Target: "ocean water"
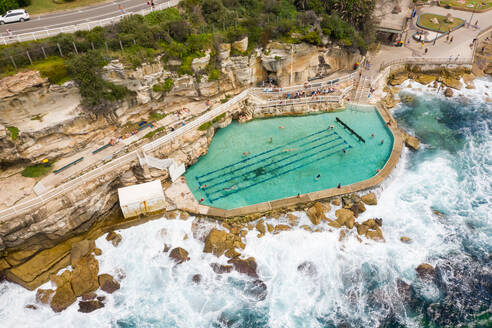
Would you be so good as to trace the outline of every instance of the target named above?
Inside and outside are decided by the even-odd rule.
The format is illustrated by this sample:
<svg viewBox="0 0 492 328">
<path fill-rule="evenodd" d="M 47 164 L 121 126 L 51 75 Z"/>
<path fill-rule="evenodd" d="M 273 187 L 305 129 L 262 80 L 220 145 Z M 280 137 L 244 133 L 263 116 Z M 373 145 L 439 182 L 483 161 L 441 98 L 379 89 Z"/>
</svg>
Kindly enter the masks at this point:
<svg viewBox="0 0 492 328">
<path fill-rule="evenodd" d="M 376 175 L 378 169 L 382 169 L 390 155 L 393 143 L 393 136 L 374 107 L 359 107 L 351 106 L 342 112 L 328 113 L 298 117 L 285 117 L 257 120 L 241 124 L 235 122 L 224 129 L 220 129 L 214 137 L 206 155 L 201 157 L 185 174 L 187 182 L 196 199 L 203 199 L 203 204 L 226 209 L 234 208 L 297 195 L 336 187 L 338 184 L 347 185 L 364 180 Z M 337 117 L 363 138 L 365 142 L 359 140 L 341 124 L 336 121 Z"/>
<path fill-rule="evenodd" d="M 0 282 L 0 321 L 2 327 L 354 327 L 454 327 L 460 324 L 478 327 L 489 327 L 492 290 L 491 250 L 492 246 L 491 198 L 492 194 L 492 105 L 486 102 L 486 93 L 492 92 L 492 82 L 478 79 L 475 90 L 463 90 L 462 95 L 448 100 L 438 96 L 432 90 L 414 83 L 403 91 L 415 96 L 415 101 L 399 106 L 394 113 L 400 124 L 421 138 L 423 144 L 418 152 L 404 151 L 401 160 L 389 178 L 377 189 L 378 205 L 369 207 L 356 221 L 377 217 L 383 219 L 384 244 L 365 240 L 360 243 L 352 233 L 340 243 L 338 231 L 311 233 L 298 228 L 258 239 L 254 231 L 247 234 L 244 255 L 256 257 L 260 282 L 235 272 L 218 276 L 211 270 L 210 263 L 225 263 L 226 259 L 203 253 L 203 242 L 193 237 L 192 220 L 172 220 L 160 219 L 120 231 L 124 239 L 116 249 L 102 237 L 95 242 L 104 252 L 99 258 L 101 271 L 122 277 L 121 289 L 106 298 L 105 307 L 89 314 L 78 313 L 76 304 L 59 314 L 54 314 L 49 307 L 39 305 L 37 310 L 25 309 L 26 304 L 35 304 L 35 294 L 8 282 Z M 162 250 L 165 243 L 189 250 L 190 261 L 176 266 Z M 416 276 L 415 267 L 424 262 L 437 266 L 438 276 L 435 282 L 423 282 Z M 402 281 L 411 286 L 409 295 L 406 299 L 397 291 Z M 298 265 L 310 261 L 311 273 L 299 272 Z M 412 238 L 412 244 L 400 243 L 401 235 Z M 199 284 L 192 283 L 192 278 L 197 273 L 203 277 Z M 304 213 L 297 213 L 301 218 L 300 224 L 309 224 Z M 327 216 L 334 218 L 334 208 Z M 279 220 L 267 219 L 275 224 Z"/>
</svg>

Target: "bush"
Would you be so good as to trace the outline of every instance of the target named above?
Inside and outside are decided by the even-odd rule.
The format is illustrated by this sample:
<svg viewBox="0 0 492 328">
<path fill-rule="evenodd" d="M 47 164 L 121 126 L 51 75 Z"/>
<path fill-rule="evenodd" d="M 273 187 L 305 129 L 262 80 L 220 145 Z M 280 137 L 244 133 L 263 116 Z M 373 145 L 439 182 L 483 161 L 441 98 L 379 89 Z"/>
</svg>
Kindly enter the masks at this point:
<svg viewBox="0 0 492 328">
<path fill-rule="evenodd" d="M 168 77 L 169 78 L 166 78 L 164 82 L 160 84 L 156 84 L 152 87 L 154 92 L 157 92 L 166 93 L 172 90 L 173 86 L 174 86 L 174 82 L 172 78 Z"/>
<path fill-rule="evenodd" d="M 212 127 L 213 123 L 211 121 L 207 121 L 209 122 L 206 122 L 199 126 L 198 130 L 202 131 L 206 131 L 207 130 L 211 127 Z"/>
<path fill-rule="evenodd" d="M 210 70 L 208 77 L 208 81 L 215 81 L 219 79 L 220 77 L 220 71 L 216 69 L 211 69 L 213 70 Z"/>
<path fill-rule="evenodd" d="M 30 66 L 31 69 L 40 71 L 41 76 L 48 78 L 49 81 L 54 84 L 62 84 L 70 79 L 68 75 L 66 64 L 64 59 L 60 57 L 53 57 L 39 63 L 33 64 L 35 65 Z"/>
<path fill-rule="evenodd" d="M 17 127 L 13 126 L 8 126 L 7 129 L 8 133 L 13 141 L 17 140 L 18 138 L 19 133 L 19 129 Z"/>
<path fill-rule="evenodd" d="M 156 134 L 164 130 L 166 128 L 164 127 L 160 127 L 154 130 L 149 132 L 142 137 L 144 138 L 151 138 Z"/>
<path fill-rule="evenodd" d="M 53 168 L 51 163 L 47 163 L 45 164 L 38 164 L 30 166 L 27 166 L 21 173 L 22 176 L 27 177 L 33 177 L 31 178 L 39 177 L 43 176 L 51 172 L 52 168 Z"/>
<path fill-rule="evenodd" d="M 116 85 L 111 82 L 107 81 L 102 78 L 102 67 L 107 63 L 104 58 L 98 51 L 91 51 L 87 53 L 72 57 L 67 64 L 68 72 L 79 85 L 79 89 L 84 105 L 90 109 L 101 111 L 107 109 L 108 103 L 122 99 L 130 92 L 124 87 Z"/>
</svg>

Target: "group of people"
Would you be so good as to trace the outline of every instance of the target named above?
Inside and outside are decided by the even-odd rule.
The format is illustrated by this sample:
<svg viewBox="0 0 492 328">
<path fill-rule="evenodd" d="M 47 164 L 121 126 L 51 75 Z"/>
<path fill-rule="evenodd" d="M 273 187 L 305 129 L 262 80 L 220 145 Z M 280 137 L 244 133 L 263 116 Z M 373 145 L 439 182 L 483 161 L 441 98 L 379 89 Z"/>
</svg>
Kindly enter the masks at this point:
<svg viewBox="0 0 492 328">
<path fill-rule="evenodd" d="M 283 94 L 282 98 L 285 99 L 296 99 L 315 96 L 324 95 L 335 92 L 335 88 L 331 87 L 328 87 L 324 88 L 317 88 L 316 90 L 308 91 L 297 91 L 294 93 L 287 93 Z"/>
</svg>

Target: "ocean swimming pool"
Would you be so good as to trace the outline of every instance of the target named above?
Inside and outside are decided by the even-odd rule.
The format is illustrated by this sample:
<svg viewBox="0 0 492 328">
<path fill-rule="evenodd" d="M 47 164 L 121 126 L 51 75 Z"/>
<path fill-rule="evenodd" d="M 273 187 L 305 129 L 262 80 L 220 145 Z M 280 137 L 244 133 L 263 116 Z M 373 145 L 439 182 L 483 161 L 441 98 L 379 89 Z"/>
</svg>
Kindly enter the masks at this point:
<svg viewBox="0 0 492 328">
<path fill-rule="evenodd" d="M 226 128 L 218 130 L 212 141 L 208 153 L 186 171 L 185 175 L 188 186 L 197 200 L 203 199 L 202 204 L 225 209 L 230 209 L 336 187 L 338 184 L 347 185 L 368 179 L 376 174 L 378 169 L 382 169 L 391 154 L 394 138 L 375 108 L 349 106 L 345 111 L 295 117 L 283 117 L 255 120 L 241 124 L 234 122 Z M 366 141 L 364 143 L 339 122 L 337 117 Z"/>
</svg>

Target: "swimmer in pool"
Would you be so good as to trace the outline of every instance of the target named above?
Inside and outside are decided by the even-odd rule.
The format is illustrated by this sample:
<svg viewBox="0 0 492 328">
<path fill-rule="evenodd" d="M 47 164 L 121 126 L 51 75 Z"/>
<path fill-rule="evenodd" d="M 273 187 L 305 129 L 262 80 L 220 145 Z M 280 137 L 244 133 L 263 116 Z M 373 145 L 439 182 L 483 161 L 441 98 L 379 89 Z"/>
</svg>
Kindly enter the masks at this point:
<svg viewBox="0 0 492 328">
<path fill-rule="evenodd" d="M 375 136 L 373 132 L 371 135 L 371 138 L 374 138 Z"/>
<path fill-rule="evenodd" d="M 272 143 L 273 142 L 273 138 L 271 137 L 270 136 L 270 141 L 268 142 Z"/>
<path fill-rule="evenodd" d="M 343 148 L 342 151 L 345 155 L 346 151 L 345 148 L 344 150 Z"/>
<path fill-rule="evenodd" d="M 330 129 L 334 129 L 334 126 L 332 125 L 330 125 Z"/>
<path fill-rule="evenodd" d="M 295 148 L 290 148 L 292 149 L 285 149 L 285 152 L 288 152 L 296 150 Z"/>
<path fill-rule="evenodd" d="M 315 180 L 319 180 L 321 176 L 319 173 L 315 178 Z"/>
<path fill-rule="evenodd" d="M 225 188 L 223 189 L 227 191 L 238 189 L 237 188 L 237 187 L 238 186 L 234 185 L 233 186 Z"/>
<path fill-rule="evenodd" d="M 384 139 L 382 139 L 380 143 L 383 144 L 384 144 Z"/>
<path fill-rule="evenodd" d="M 282 126 L 279 126 L 279 129 L 284 129 L 286 127 Z"/>
</svg>

